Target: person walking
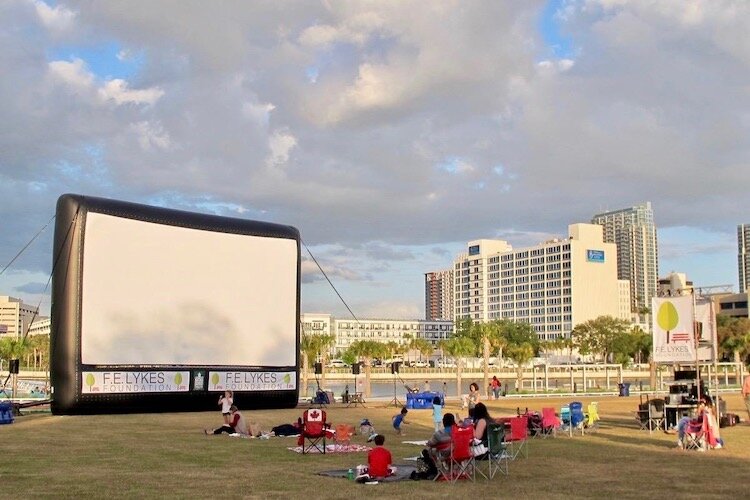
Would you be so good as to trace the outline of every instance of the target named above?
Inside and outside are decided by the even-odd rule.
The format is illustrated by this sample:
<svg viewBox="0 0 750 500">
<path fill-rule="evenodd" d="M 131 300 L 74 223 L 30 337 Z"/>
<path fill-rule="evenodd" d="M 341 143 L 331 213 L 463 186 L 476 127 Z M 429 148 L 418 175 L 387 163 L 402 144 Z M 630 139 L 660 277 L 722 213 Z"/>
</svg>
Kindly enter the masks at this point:
<svg viewBox="0 0 750 500">
<path fill-rule="evenodd" d="M 748 415 L 748 425 L 750 425 L 750 374 L 745 376 L 742 387 L 742 394 Z"/>
</svg>

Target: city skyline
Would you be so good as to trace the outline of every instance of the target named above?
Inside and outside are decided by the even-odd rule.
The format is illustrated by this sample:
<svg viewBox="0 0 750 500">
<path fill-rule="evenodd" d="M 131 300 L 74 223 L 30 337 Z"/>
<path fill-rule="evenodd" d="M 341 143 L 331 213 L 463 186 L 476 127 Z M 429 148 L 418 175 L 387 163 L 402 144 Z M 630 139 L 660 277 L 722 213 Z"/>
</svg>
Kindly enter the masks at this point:
<svg viewBox="0 0 750 500">
<path fill-rule="evenodd" d="M 68 192 L 293 225 L 357 317 L 423 318 L 424 314 L 424 273 L 447 268 L 470 240 L 505 239 L 515 247 L 528 247 L 563 234 L 568 224 L 590 221 L 592 215 L 651 200 L 658 234 L 660 275 L 681 271 L 698 286 L 731 284 L 737 290 L 737 226 L 747 222 L 749 107 L 750 51 L 740 43 L 750 19 L 750 6 L 746 2 L 694 3 L 689 10 L 679 2 L 535 1 L 514 3 L 478 2 L 463 5 L 415 2 L 352 4 L 297 2 L 258 5 L 235 3 L 216 10 L 200 2 L 143 3 L 13 0 L 0 5 L 0 34 L 3 38 L 0 137 L 0 269 L 10 262 L 51 218 L 58 195 Z M 40 295 L 49 278 L 53 260 L 51 226 L 0 277 L 0 291 L 48 311 L 49 299 Z M 303 247 L 302 311 L 349 314 Z"/>
</svg>

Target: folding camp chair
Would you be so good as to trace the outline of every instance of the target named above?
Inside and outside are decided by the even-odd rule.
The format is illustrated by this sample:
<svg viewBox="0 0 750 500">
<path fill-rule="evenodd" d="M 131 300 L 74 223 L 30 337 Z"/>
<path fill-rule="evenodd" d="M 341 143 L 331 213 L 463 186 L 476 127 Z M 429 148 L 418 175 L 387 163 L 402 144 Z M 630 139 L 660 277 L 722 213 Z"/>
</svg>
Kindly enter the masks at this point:
<svg viewBox="0 0 750 500">
<path fill-rule="evenodd" d="M 570 416 L 570 427 L 569 427 L 571 436 L 574 430 L 579 430 L 583 436 L 584 430 L 584 426 L 585 416 L 583 410 L 583 404 L 580 402 L 572 402 L 569 404 Z"/>
<path fill-rule="evenodd" d="M 505 432 L 505 425 L 501 423 L 490 423 L 487 432 L 489 453 L 487 454 L 488 472 L 489 479 L 492 479 L 498 472 L 508 475 L 508 465 L 511 455 L 507 452 L 504 440 Z"/>
<path fill-rule="evenodd" d="M 302 454 L 308 453 L 314 449 L 321 453 L 326 453 L 326 420 L 327 416 L 325 411 L 321 409 L 309 409 L 304 411 L 302 419 L 302 425 L 301 434 L 303 438 L 302 443 Z"/>
<path fill-rule="evenodd" d="M 708 420 L 705 412 L 699 421 L 691 421 L 688 423 L 684 433 L 683 444 L 684 449 L 691 450 L 705 451 L 708 448 L 707 439 Z"/>
<path fill-rule="evenodd" d="M 512 460 L 514 460 L 522 453 L 524 457 L 528 457 L 528 447 L 527 443 L 528 433 L 528 420 L 526 416 L 520 416 L 510 419 L 510 435 L 506 437 L 505 441 L 508 447 L 508 450 Z"/>
<path fill-rule="evenodd" d="M 588 406 L 586 415 L 585 426 L 588 432 L 594 432 L 599 430 L 599 422 L 600 418 L 598 414 L 598 402 L 591 402 Z"/>
<path fill-rule="evenodd" d="M 444 480 L 454 482 L 463 478 L 475 481 L 476 463 L 471 451 L 471 443 L 473 439 L 473 427 L 463 427 L 453 426 L 451 433 L 451 440 L 449 449 L 447 453 L 438 450 L 432 455 L 438 470 L 438 474 L 434 480 Z"/>
<path fill-rule="evenodd" d="M 550 407 L 542 408 L 542 414 L 541 435 L 544 439 L 551 436 L 555 438 L 557 429 L 560 427 L 560 421 L 555 412 L 554 408 Z"/>
<path fill-rule="evenodd" d="M 561 430 L 568 430 L 570 423 L 570 410 L 569 405 L 562 405 L 560 412 Z"/>
<path fill-rule="evenodd" d="M 649 432 L 661 429 L 666 430 L 665 409 L 664 401 L 659 399 L 653 399 L 648 402 L 648 426 Z"/>
<path fill-rule="evenodd" d="M 351 439 L 355 432 L 354 426 L 349 424 L 337 424 L 334 428 L 334 435 L 335 447 L 340 451 L 344 445 L 351 445 Z"/>
</svg>

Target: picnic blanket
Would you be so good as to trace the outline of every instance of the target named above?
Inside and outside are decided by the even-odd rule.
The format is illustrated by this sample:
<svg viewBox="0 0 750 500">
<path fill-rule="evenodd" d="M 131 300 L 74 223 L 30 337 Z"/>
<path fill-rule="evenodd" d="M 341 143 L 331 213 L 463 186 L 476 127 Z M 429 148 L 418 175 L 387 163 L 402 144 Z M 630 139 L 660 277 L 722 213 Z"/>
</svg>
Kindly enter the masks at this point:
<svg viewBox="0 0 750 500">
<path fill-rule="evenodd" d="M 409 444 L 413 445 L 426 446 L 427 442 L 427 440 L 423 440 L 419 441 L 402 441 L 403 444 Z"/>
<path fill-rule="evenodd" d="M 327 444 L 326 447 L 326 453 L 342 453 L 365 452 L 370 451 L 371 447 L 362 445 L 352 444 L 347 445 Z M 289 447 L 288 449 L 297 453 L 302 453 L 302 446 L 298 446 L 294 447 Z M 313 446 L 312 449 L 308 450 L 308 453 L 321 453 Z"/>
<path fill-rule="evenodd" d="M 397 468 L 396 473 L 383 479 L 378 479 L 379 482 L 391 482 L 409 480 L 412 472 L 417 470 L 414 465 L 400 464 L 393 464 Z M 322 476 L 347 478 L 348 469 L 334 469 L 336 470 L 331 470 L 319 472 L 317 474 Z"/>
</svg>

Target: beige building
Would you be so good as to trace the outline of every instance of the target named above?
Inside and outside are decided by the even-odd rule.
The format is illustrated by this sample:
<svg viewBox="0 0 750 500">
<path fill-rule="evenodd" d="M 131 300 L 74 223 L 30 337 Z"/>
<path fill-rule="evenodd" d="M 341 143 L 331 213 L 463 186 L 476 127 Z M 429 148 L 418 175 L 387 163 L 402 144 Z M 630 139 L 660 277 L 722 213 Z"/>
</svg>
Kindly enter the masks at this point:
<svg viewBox="0 0 750 500">
<path fill-rule="evenodd" d="M 529 323 L 543 340 L 569 335 L 575 325 L 603 315 L 607 315 L 630 320 L 630 307 L 624 307 L 624 301 L 630 301 L 625 283 L 617 278 L 617 250 L 615 244 L 603 242 L 603 229 L 600 225 L 579 223 L 568 226 L 568 238 L 550 240 L 533 247 L 514 249 L 507 241 L 482 239 L 469 242 L 467 252 L 459 255 L 454 262 L 454 318 L 470 318 L 476 321 L 504 319 Z"/>
<path fill-rule="evenodd" d="M 453 320 L 453 269 L 438 271 L 425 273 L 425 320 Z"/>
<path fill-rule="evenodd" d="M 32 320 L 37 313 L 37 307 L 25 304 L 21 299 L 8 296 L 0 296 L 0 337 L 5 337 L 18 338 L 24 336 L 29 328 Z"/>
<path fill-rule="evenodd" d="M 441 340 L 446 340 L 452 336 L 454 330 L 452 321 L 443 321 L 378 319 L 338 319 L 329 314 L 319 313 L 302 313 L 302 327 L 304 333 L 334 335 L 336 340 L 331 352 L 333 354 L 344 351 L 354 342 L 360 340 L 372 340 L 385 343 L 392 342 L 401 345 L 408 344 L 412 339 L 423 338 L 435 345 Z"/>
<path fill-rule="evenodd" d="M 748 306 L 748 293 L 724 293 L 720 294 L 714 294 L 710 297 L 714 302 L 717 314 L 742 318 L 749 318 L 750 316 Z"/>
</svg>

